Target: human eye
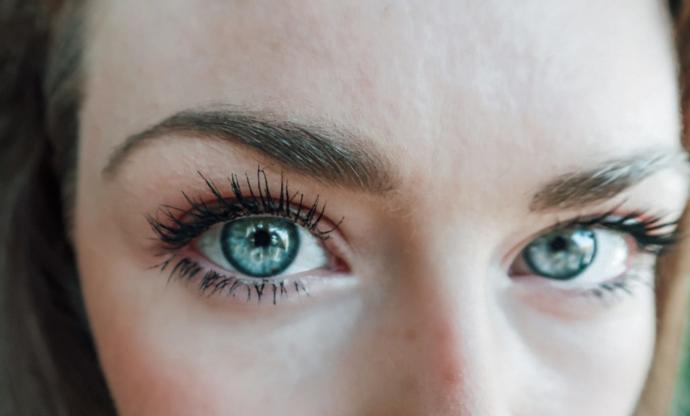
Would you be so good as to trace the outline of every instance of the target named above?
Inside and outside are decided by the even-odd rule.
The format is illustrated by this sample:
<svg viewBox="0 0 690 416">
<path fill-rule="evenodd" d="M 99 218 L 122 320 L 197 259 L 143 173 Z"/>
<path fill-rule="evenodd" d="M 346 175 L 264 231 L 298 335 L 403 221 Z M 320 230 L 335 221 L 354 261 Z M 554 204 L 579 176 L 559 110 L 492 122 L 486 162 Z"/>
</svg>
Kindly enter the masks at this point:
<svg viewBox="0 0 690 416">
<path fill-rule="evenodd" d="M 291 220 L 279 217 L 260 215 L 241 218 L 214 225 L 200 237 L 196 245 L 199 251 L 215 264 L 225 269 L 253 278 L 264 278 L 287 275 L 308 271 L 328 266 L 328 255 L 322 244 L 307 230 Z"/>
<path fill-rule="evenodd" d="M 580 218 L 552 227 L 527 243 L 510 267 L 510 275 L 515 279 L 530 279 L 532 283 L 543 284 L 558 290 L 603 298 L 607 295 L 620 292 L 631 294 L 636 285 L 653 287 L 653 262 L 678 240 L 677 228 L 678 221 L 665 221 L 660 217 L 647 215 L 642 211 L 619 216 L 610 211 L 602 215 Z"/>
<path fill-rule="evenodd" d="M 188 208 L 162 207 L 158 214 L 149 216 L 149 222 L 161 245 L 165 259 L 159 266 L 161 271 L 168 272 L 170 277 L 196 283 L 200 292 L 206 295 L 223 294 L 234 300 L 261 303 L 268 298 L 272 304 L 289 300 L 294 296 L 309 295 L 313 289 L 324 289 L 347 280 L 347 265 L 343 258 L 343 242 L 338 230 L 342 220 L 336 223 L 331 222 L 326 215 L 326 206 L 317 196 L 309 206 L 305 207 L 306 196 L 299 192 L 292 192 L 281 175 L 279 192 L 272 194 L 266 172 L 259 168 L 255 180 L 245 174 L 242 181 L 238 175 L 231 175 L 227 188 L 229 196 L 217 185 L 200 174 L 211 196 L 210 201 L 201 197 L 193 198 L 184 193 Z"/>
</svg>

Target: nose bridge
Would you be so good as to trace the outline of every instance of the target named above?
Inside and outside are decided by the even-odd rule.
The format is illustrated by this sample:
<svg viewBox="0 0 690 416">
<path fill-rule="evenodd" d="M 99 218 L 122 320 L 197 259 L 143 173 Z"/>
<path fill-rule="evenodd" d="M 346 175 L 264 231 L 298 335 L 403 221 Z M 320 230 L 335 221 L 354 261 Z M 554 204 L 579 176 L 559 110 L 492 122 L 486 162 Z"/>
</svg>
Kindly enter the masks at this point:
<svg viewBox="0 0 690 416">
<path fill-rule="evenodd" d="M 489 256 L 482 253 L 482 249 L 470 242 L 471 238 L 467 235 L 450 236 L 446 233 L 433 233 L 434 242 L 427 242 L 427 247 L 434 247 L 419 257 L 414 266 L 408 269 L 409 292 L 406 296 L 408 330 L 415 334 L 416 346 L 411 353 L 419 383 L 422 406 L 428 410 L 427 414 L 502 414 L 498 379 L 500 368 L 496 368 L 496 311 L 491 299 L 489 276 Z M 422 239 L 431 237 L 418 235 Z"/>
</svg>

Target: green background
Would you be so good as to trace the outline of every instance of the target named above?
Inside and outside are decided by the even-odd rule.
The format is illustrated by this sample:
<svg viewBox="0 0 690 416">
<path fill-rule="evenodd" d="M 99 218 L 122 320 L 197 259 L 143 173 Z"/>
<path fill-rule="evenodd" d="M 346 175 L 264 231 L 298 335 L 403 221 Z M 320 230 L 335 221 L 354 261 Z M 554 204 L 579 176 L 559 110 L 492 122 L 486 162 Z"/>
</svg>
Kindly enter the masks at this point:
<svg viewBox="0 0 690 416">
<path fill-rule="evenodd" d="M 675 397 L 675 403 L 673 415 L 676 416 L 690 416 L 690 331 L 686 331 L 685 350 L 686 352 L 683 365 L 682 366 L 680 380 Z"/>
</svg>

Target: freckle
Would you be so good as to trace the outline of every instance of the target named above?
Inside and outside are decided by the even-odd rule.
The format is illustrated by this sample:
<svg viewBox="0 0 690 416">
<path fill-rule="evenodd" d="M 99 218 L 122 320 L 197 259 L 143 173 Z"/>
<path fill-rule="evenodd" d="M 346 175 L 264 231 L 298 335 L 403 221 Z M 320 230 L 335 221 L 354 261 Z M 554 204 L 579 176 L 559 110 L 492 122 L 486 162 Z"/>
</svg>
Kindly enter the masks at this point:
<svg viewBox="0 0 690 416">
<path fill-rule="evenodd" d="M 415 329 L 413 328 L 411 328 L 407 330 L 404 335 L 405 339 L 409 341 L 415 341 L 417 337 L 417 333 Z"/>
</svg>

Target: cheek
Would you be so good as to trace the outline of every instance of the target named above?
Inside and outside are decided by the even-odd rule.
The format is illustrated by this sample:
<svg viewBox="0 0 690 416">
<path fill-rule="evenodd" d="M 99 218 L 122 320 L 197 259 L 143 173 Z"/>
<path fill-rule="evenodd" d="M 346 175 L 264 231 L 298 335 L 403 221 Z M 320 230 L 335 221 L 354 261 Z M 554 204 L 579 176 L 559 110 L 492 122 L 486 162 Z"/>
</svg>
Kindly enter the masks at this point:
<svg viewBox="0 0 690 416">
<path fill-rule="evenodd" d="M 133 265 L 124 252 L 111 239 L 100 237 L 110 234 L 85 226 L 78 244 L 80 276 L 91 326 L 104 372 L 120 415 L 165 415 L 292 414 L 323 414 L 335 402 L 328 394 L 348 387 L 347 366 L 340 358 L 342 348 L 352 339 L 353 325 L 359 315 L 359 300 L 351 298 L 335 301 L 321 308 L 310 308 L 300 315 L 283 317 L 269 305 L 256 306 L 269 311 L 249 316 L 223 305 L 223 299 L 216 303 L 205 301 L 191 284 L 187 287 L 179 281 L 170 281 L 156 270 L 147 270 Z M 310 400 L 296 400 L 300 391 L 310 395 Z"/>
<path fill-rule="evenodd" d="M 211 367 L 205 362 L 208 358 L 198 351 L 194 351 L 194 340 L 186 335 L 184 329 L 174 330 L 175 323 L 181 317 L 170 310 L 163 308 L 164 304 L 154 291 L 166 291 L 164 287 L 152 287 L 148 276 L 141 276 L 141 271 L 114 268 L 107 262 L 99 261 L 99 256 L 85 248 L 80 254 L 80 275 L 91 326 L 104 372 L 118 409 L 118 413 L 124 415 L 164 415 L 215 414 L 213 401 L 208 398 L 223 397 L 224 390 L 232 391 L 232 377 L 226 377 L 225 384 L 213 383 L 213 375 L 220 369 Z M 133 285 L 133 280 L 142 280 L 138 287 Z"/>
<path fill-rule="evenodd" d="M 101 358 L 108 381 L 120 415 L 163 415 L 218 414 L 217 404 L 213 402 L 213 398 L 225 397 L 227 391 L 232 391 L 231 376 L 222 384 L 210 382 L 215 370 L 205 368 L 183 357 L 178 358 L 144 339 L 136 339 L 133 333 L 125 331 L 119 336 L 115 330 L 97 340 L 101 346 Z"/>
<path fill-rule="evenodd" d="M 185 314 L 188 300 L 173 296 L 177 293 L 163 276 L 132 260 L 131 254 L 123 243 L 127 239 L 114 222 L 104 219 L 112 215 L 104 204 L 99 206 L 97 197 L 77 200 L 76 247 L 82 290 L 100 361 L 120 415 L 162 415 L 221 414 L 212 399 L 226 397 L 227 392 L 235 391 L 232 377 L 225 377 L 222 384 L 213 378 L 220 373 L 229 373 L 226 362 L 220 357 L 210 356 L 199 350 L 194 334 L 185 330 L 194 311 Z M 217 363 L 209 363 L 214 357 L 219 359 Z"/>
<path fill-rule="evenodd" d="M 654 321 L 655 311 L 653 291 L 646 288 L 641 288 L 632 295 L 622 294 L 619 303 L 608 307 L 605 312 L 582 319 L 567 315 L 552 314 L 525 304 L 523 299 L 514 299 L 507 307 L 506 333 L 510 338 L 508 355 L 515 373 L 512 380 L 522 379 L 526 381 L 522 388 L 522 396 L 536 401 L 539 397 L 553 397 L 554 413 L 563 412 L 563 404 L 569 403 L 573 414 L 631 414 L 644 384 L 653 354 L 655 336 Z M 600 299 L 590 299 L 592 309 L 602 308 Z M 534 407 L 525 399 L 521 407 L 527 409 Z"/>
</svg>

